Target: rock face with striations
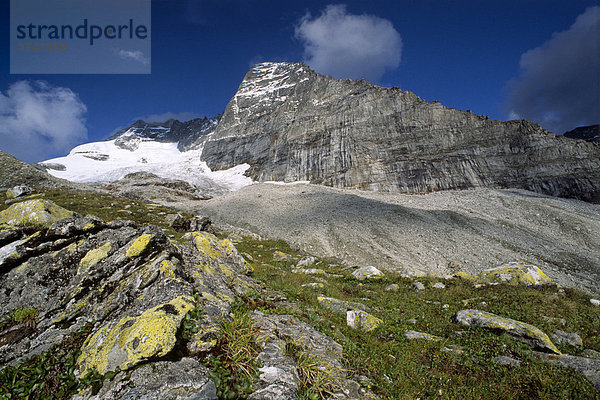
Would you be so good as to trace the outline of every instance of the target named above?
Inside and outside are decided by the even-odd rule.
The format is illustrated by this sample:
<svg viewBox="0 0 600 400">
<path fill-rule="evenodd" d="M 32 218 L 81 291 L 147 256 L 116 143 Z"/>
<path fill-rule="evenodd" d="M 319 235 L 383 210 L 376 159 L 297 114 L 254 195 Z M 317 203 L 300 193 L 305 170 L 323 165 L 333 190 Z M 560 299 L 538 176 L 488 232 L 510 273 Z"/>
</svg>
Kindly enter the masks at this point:
<svg viewBox="0 0 600 400">
<path fill-rule="evenodd" d="M 291 181 L 304 180 L 336 187 L 354 187 L 362 189 L 411 193 L 480 187 L 521 188 L 552 195 L 600 201 L 600 149 L 597 145 L 559 137 L 526 120 L 505 122 L 446 107 L 437 102 L 427 102 L 409 91 L 374 86 L 364 81 L 338 80 L 315 73 L 302 63 L 262 63 L 254 66 L 246 75 L 237 92 L 228 105 L 216 130 L 205 142 L 202 157 L 212 169 L 224 169 L 243 163 L 251 164 L 248 175 L 259 181 Z"/>
</svg>

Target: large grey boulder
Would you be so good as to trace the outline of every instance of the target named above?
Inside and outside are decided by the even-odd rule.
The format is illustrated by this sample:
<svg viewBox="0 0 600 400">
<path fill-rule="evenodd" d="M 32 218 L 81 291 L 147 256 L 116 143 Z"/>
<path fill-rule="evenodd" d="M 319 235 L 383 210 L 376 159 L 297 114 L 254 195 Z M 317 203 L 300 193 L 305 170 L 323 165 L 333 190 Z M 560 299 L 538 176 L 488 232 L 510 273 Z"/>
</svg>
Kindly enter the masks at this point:
<svg viewBox="0 0 600 400">
<path fill-rule="evenodd" d="M 459 311 L 456 315 L 456 319 L 460 324 L 471 327 L 481 327 L 499 331 L 503 331 L 541 350 L 557 354 L 561 354 L 557 348 L 547 335 L 538 328 L 532 325 L 519 321 L 507 318 L 491 313 L 474 309 L 466 309 Z"/>
</svg>

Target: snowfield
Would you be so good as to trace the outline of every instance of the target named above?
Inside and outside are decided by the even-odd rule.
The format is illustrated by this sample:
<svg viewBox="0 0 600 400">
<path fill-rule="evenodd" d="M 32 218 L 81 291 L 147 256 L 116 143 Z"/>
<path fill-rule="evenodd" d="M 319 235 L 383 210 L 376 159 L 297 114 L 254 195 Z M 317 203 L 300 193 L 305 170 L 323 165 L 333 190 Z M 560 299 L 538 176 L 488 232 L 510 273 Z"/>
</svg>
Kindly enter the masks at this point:
<svg viewBox="0 0 600 400">
<path fill-rule="evenodd" d="M 245 163 L 223 171 L 211 171 L 205 162 L 199 160 L 203 149 L 193 150 L 182 152 L 177 149 L 177 143 L 160 143 L 155 141 L 142 139 L 135 150 L 126 150 L 115 145 L 115 140 L 89 143 L 75 147 L 67 156 L 46 160 L 40 164 L 62 164 L 67 168 L 63 171 L 47 169 L 51 175 L 71 181 L 81 183 L 107 183 L 116 181 L 131 173 L 138 172 L 149 172 L 163 178 L 183 180 L 202 188 L 215 184 L 229 191 L 234 191 L 253 183 L 252 179 L 243 175 L 250 166 Z"/>
</svg>

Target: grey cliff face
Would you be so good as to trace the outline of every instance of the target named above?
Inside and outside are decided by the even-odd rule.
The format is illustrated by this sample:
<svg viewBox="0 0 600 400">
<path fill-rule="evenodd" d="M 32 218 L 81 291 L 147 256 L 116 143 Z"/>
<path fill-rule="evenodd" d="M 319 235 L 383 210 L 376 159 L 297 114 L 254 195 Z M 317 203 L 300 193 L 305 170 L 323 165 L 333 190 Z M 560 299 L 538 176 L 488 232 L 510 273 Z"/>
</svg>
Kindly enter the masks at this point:
<svg viewBox="0 0 600 400">
<path fill-rule="evenodd" d="M 600 149 L 597 145 L 559 137 L 526 120 L 505 122 L 446 107 L 437 102 L 428 102 L 407 91 L 396 88 L 381 88 L 362 81 L 338 80 L 315 73 L 303 64 L 285 63 L 262 63 L 254 66 L 246 75 L 237 92 L 228 105 L 216 130 L 205 142 L 202 157 L 212 170 L 229 168 L 242 163 L 250 163 L 249 176 L 258 181 L 292 181 L 303 180 L 335 187 L 352 187 L 370 190 L 422 193 L 442 190 L 480 187 L 521 188 L 552 195 L 600 201 Z"/>
</svg>

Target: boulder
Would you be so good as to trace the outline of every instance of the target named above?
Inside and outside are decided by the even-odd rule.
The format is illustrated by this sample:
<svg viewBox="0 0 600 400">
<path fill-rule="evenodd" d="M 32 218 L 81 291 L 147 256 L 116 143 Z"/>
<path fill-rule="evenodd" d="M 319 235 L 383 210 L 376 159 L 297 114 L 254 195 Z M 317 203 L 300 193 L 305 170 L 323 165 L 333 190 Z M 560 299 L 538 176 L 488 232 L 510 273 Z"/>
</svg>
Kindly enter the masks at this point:
<svg viewBox="0 0 600 400">
<path fill-rule="evenodd" d="M 539 349 L 556 354 L 561 354 L 557 348 L 547 335 L 538 328 L 529 324 L 515 320 L 499 316 L 488 312 L 472 309 L 460 310 L 456 315 L 456 319 L 460 324 L 471 327 L 480 327 L 505 332 Z"/>
<path fill-rule="evenodd" d="M 420 332 L 412 330 L 406 330 L 404 334 L 405 337 L 410 340 L 415 340 L 417 339 L 431 341 L 438 341 L 442 340 L 442 338 L 437 336 L 422 332 Z"/>
<path fill-rule="evenodd" d="M 492 361 L 497 364 L 505 366 L 516 367 L 520 365 L 521 361 L 505 356 L 497 356 L 492 359 Z"/>
<path fill-rule="evenodd" d="M 556 330 L 551 336 L 553 341 L 558 344 L 564 344 L 569 345 L 575 347 L 583 347 L 583 342 L 581 337 L 576 333 L 567 332 L 560 330 Z"/>
<path fill-rule="evenodd" d="M 543 285 L 551 283 L 551 279 L 538 267 L 530 264 L 514 263 L 510 263 L 498 267 L 484 270 L 477 276 L 478 283 L 493 284 L 505 283 L 511 285 L 523 285 L 528 286 L 539 285 Z"/>
<path fill-rule="evenodd" d="M 12 199 L 17 198 L 28 195 L 29 194 L 33 192 L 32 188 L 26 185 L 18 185 L 7 190 L 6 195 L 7 199 Z"/>
<path fill-rule="evenodd" d="M 364 266 L 359 268 L 352 272 L 352 275 L 357 279 L 362 281 L 363 280 L 370 278 L 379 278 L 383 276 L 383 273 L 378 269 L 372 266 Z"/>
<path fill-rule="evenodd" d="M 360 310 L 350 310 L 346 312 L 346 317 L 347 325 L 355 329 L 360 329 L 366 332 L 372 331 L 384 322 L 382 320 L 364 311 Z"/>
<path fill-rule="evenodd" d="M 12 205 L 6 210 L 0 211 L 0 225 L 5 225 L 31 227 L 49 227 L 57 221 L 72 216 L 73 212 L 59 206 L 49 200 L 36 199 L 21 202 Z"/>
</svg>

